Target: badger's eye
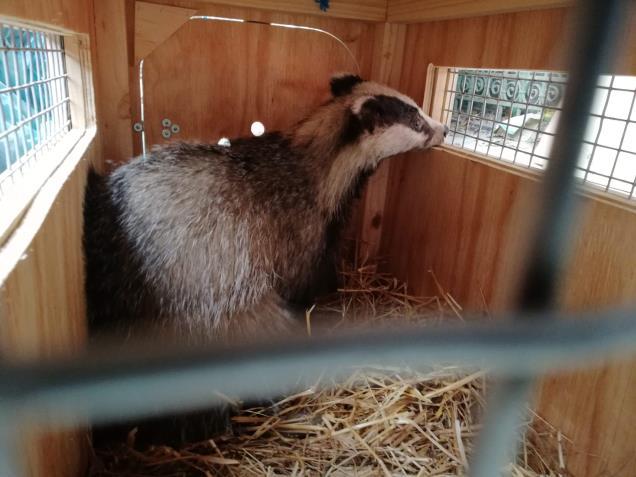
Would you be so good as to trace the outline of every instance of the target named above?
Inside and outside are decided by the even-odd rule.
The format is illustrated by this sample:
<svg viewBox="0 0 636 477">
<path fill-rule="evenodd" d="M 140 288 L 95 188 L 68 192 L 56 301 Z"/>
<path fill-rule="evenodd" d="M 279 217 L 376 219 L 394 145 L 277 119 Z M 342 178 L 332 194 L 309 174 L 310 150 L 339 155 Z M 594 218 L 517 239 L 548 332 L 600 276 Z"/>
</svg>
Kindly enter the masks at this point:
<svg viewBox="0 0 636 477">
<path fill-rule="evenodd" d="M 414 130 L 418 132 L 423 132 L 424 130 L 425 124 L 425 120 L 418 114 L 414 114 L 411 119 L 411 123 L 410 127 Z"/>
</svg>

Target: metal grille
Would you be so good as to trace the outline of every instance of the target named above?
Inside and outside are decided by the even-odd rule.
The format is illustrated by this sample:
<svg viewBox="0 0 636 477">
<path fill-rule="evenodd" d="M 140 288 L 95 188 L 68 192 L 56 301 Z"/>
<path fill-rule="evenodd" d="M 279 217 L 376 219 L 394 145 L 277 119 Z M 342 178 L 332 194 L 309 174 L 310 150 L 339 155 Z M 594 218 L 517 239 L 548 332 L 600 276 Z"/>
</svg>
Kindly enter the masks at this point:
<svg viewBox="0 0 636 477">
<path fill-rule="evenodd" d="M 36 164 L 43 153 L 59 140 L 71 127 L 69 99 L 63 37 L 57 34 L 27 28 L 3 22 L 0 25 L 0 199 L 9 185 L 21 180 L 29 166 Z"/>
<path fill-rule="evenodd" d="M 564 73 L 547 71 L 505 70 L 449 68 L 444 91 L 442 120 L 451 129 L 445 143 L 522 167 L 541 170 L 545 168 L 552 147 L 561 111 L 568 76 Z M 635 200 L 636 170 L 636 110 L 635 105 L 636 77 L 603 75 L 599 77 L 581 152 L 575 174 L 578 179 L 596 188 Z"/>
</svg>

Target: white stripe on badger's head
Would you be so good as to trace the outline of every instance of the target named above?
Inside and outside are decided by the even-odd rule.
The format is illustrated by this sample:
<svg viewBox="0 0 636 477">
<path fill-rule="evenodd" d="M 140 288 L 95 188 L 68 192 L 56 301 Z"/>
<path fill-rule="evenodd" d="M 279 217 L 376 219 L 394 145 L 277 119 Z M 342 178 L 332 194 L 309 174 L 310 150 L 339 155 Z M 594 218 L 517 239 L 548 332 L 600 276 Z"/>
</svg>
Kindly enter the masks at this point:
<svg viewBox="0 0 636 477">
<path fill-rule="evenodd" d="M 370 160 L 375 163 L 387 157 L 414 149 L 426 149 L 442 143 L 447 130 L 444 125 L 425 115 L 419 106 L 410 98 L 389 87 L 373 82 L 362 80 L 358 75 L 342 74 L 331 78 L 331 90 L 334 97 L 344 102 L 350 113 L 343 132 L 343 143 L 355 145 L 363 150 Z"/>
</svg>

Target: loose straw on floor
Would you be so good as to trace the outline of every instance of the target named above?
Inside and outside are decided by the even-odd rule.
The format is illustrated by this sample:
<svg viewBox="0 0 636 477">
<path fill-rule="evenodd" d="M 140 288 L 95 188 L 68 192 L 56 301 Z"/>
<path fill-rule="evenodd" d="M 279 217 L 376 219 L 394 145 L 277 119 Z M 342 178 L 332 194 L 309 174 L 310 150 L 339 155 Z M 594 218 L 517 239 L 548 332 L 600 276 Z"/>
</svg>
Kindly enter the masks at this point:
<svg viewBox="0 0 636 477">
<path fill-rule="evenodd" d="M 154 446 L 143 450 L 135 449 L 133 433 L 128 442 L 111 449 L 95 449 L 91 477 L 288 476 L 456 476 L 466 474 L 485 403 L 486 376 L 480 371 L 466 375 L 453 368 L 432 369 L 427 373 L 372 366 L 354 371 L 345 382 L 322 382 L 286 398 L 272 406 L 240 410 L 232 419 L 235 429 L 177 449 L 165 446 Z M 336 332 L 340 326 L 392 320 L 396 316 L 428 326 L 447 319 L 461 319 L 461 308 L 452 296 L 445 291 L 433 275 L 440 296 L 422 298 L 410 295 L 405 284 L 388 274 L 379 272 L 376 263 L 342 271 L 343 285 L 336 296 L 329 297 L 308 310 L 305 317 L 307 333 L 311 336 L 312 326 L 328 315 L 329 332 Z M 559 432 L 529 410 L 530 425 L 517 460 L 501 472 L 516 477 L 567 476 L 565 445 L 570 443 Z"/>
</svg>

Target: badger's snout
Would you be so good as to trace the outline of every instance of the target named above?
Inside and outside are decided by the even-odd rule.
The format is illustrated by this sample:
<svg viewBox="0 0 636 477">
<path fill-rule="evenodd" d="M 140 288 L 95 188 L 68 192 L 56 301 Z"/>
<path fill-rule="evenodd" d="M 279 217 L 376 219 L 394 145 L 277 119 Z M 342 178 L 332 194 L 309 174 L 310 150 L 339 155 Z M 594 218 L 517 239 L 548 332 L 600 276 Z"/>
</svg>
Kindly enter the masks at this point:
<svg viewBox="0 0 636 477">
<path fill-rule="evenodd" d="M 449 131 L 449 127 L 439 122 L 429 118 L 430 125 L 432 134 L 429 143 L 429 147 L 431 147 L 443 144 L 445 138 Z"/>
</svg>

